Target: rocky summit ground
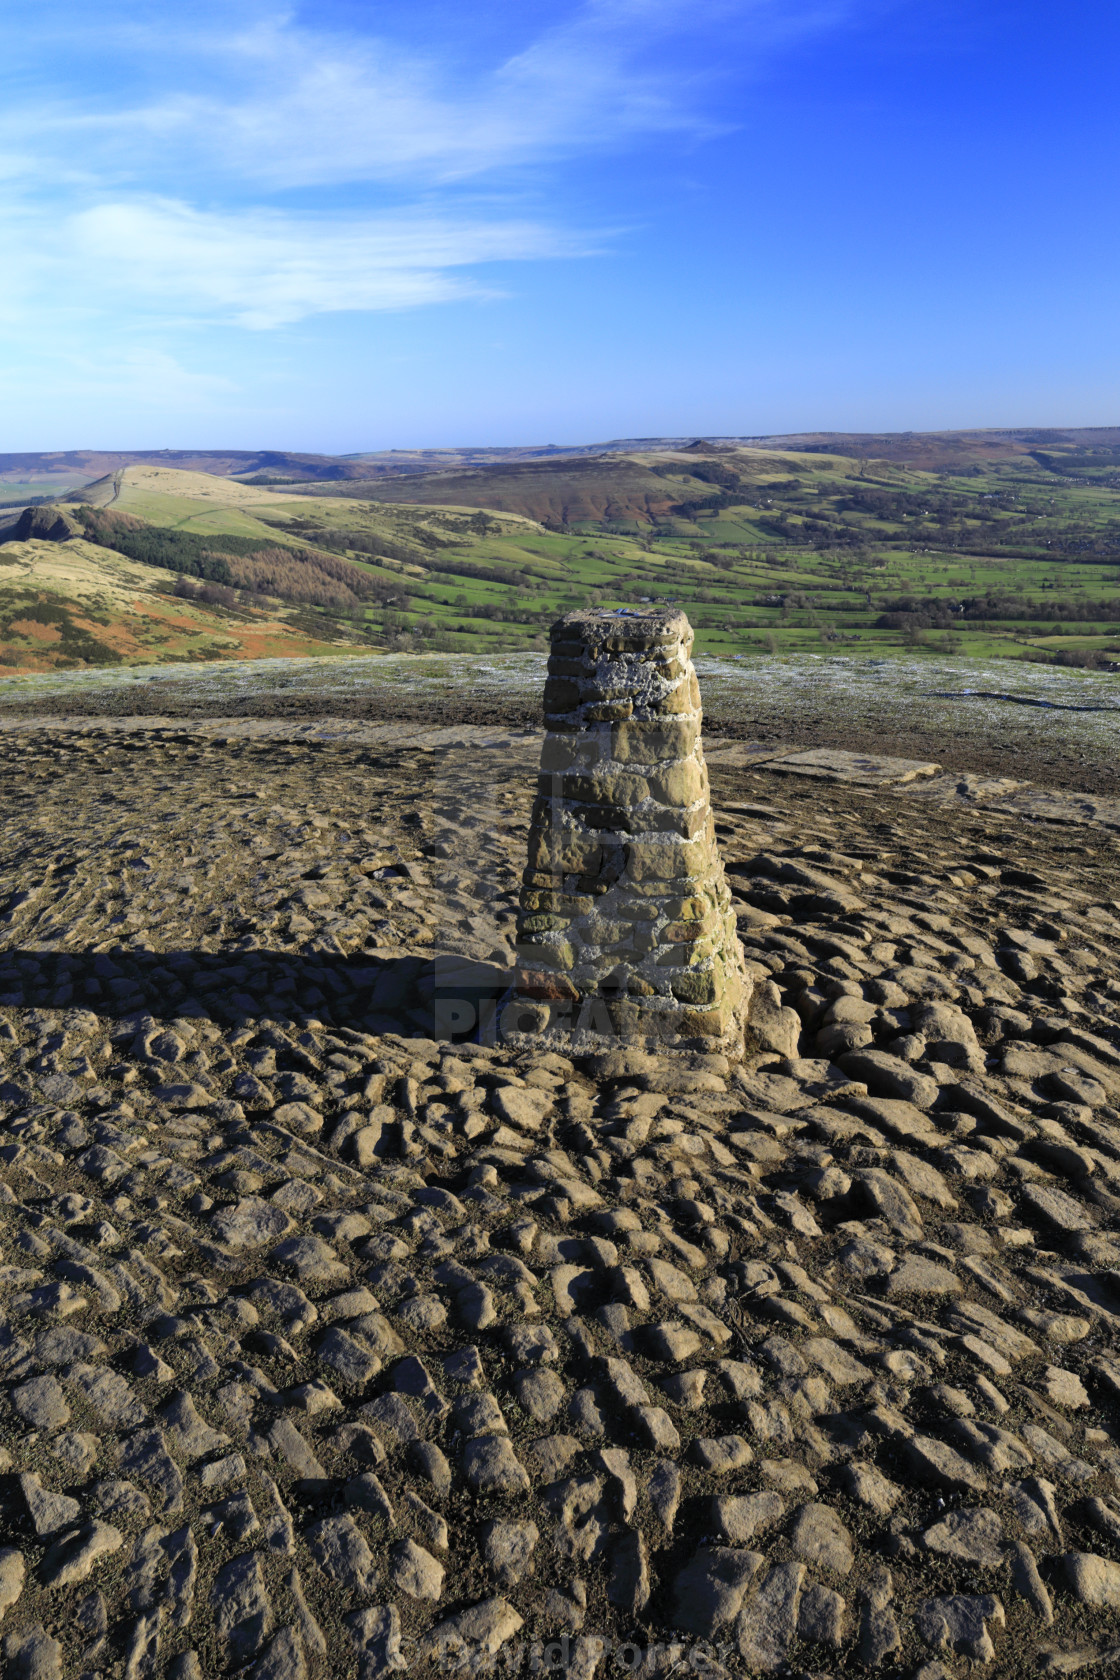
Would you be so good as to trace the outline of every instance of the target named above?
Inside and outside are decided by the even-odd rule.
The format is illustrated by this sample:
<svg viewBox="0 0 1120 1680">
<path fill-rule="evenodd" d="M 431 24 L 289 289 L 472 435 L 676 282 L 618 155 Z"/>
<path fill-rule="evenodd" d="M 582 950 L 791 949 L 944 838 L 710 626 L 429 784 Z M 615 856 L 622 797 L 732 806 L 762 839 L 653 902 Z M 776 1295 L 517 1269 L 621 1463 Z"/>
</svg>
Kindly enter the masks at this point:
<svg viewBox="0 0 1120 1680">
<path fill-rule="evenodd" d="M 512 1056 L 492 1040 L 493 1005 L 506 981 L 536 742 L 512 737 L 442 746 L 260 739 L 177 723 L 137 733 L 93 721 L 0 736 L 0 1384 L 0 1653 L 11 1680 L 379 1677 L 386 1673 L 923 1675 L 1111 1673 L 1120 1656 L 1120 978 L 1120 863 L 1112 833 L 744 766 L 712 767 L 719 831 L 760 1000 L 749 1060 Z"/>
</svg>

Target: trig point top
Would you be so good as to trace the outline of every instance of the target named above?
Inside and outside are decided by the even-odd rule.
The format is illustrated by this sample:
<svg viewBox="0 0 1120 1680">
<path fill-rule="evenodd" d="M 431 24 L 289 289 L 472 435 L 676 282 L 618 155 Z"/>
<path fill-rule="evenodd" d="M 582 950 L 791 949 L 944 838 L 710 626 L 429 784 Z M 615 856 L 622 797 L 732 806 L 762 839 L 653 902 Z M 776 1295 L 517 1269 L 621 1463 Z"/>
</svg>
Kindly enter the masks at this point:
<svg viewBox="0 0 1120 1680">
<path fill-rule="evenodd" d="M 545 698 L 546 733 L 523 882 L 517 941 L 519 972 L 501 1020 L 505 1039 L 540 1042 L 576 1054 L 604 1051 L 622 1042 L 654 1050 L 717 1050 L 740 1055 L 750 990 L 716 841 L 701 739 L 701 703 L 691 652 L 693 633 L 685 613 L 672 609 L 572 612 L 553 625 Z"/>
</svg>

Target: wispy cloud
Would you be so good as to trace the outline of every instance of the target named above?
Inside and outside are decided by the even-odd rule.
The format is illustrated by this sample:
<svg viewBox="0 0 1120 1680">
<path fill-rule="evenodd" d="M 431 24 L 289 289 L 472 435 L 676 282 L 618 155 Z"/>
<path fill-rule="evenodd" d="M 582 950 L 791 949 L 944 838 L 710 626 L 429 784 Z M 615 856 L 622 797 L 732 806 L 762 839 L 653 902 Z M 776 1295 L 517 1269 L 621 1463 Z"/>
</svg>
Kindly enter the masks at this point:
<svg viewBox="0 0 1120 1680">
<path fill-rule="evenodd" d="M 477 47 L 465 12 L 456 37 L 408 27 L 407 15 L 392 13 L 396 34 L 312 27 L 261 0 L 184 0 L 174 16 L 156 0 L 108 0 L 94 18 L 61 0 L 37 26 L 33 16 L 15 41 L 13 92 L 0 116 L 0 232 L 0 322 L 93 318 L 126 310 L 132 322 L 231 323 L 250 329 L 282 328 L 313 314 L 407 308 L 496 294 L 493 274 L 478 278 L 478 266 L 589 255 L 605 241 L 559 228 L 557 215 L 525 215 L 523 205 L 546 196 L 531 166 L 657 134 L 702 137 L 727 126 L 707 97 L 724 69 L 716 38 L 762 53 L 783 37 L 832 24 L 852 0 L 708 0 L 699 19 L 693 0 L 586 0 L 555 11 L 548 26 L 522 31 L 516 50 Z"/>
<path fill-rule="evenodd" d="M 116 29 L 134 57 L 159 56 L 164 73 L 142 77 L 146 96 L 108 103 L 96 90 L 38 99 L 29 109 L 9 104 L 0 132 L 70 151 L 80 146 L 87 163 L 122 174 L 189 168 L 280 189 L 359 181 L 453 181 L 567 154 L 623 144 L 643 134 L 711 135 L 726 127 L 705 97 L 733 64 L 738 74 L 790 36 L 836 24 L 851 0 L 710 0 L 699 19 L 693 0 L 585 0 L 512 55 L 467 65 L 463 40 L 448 36 L 423 48 L 375 33 L 347 33 L 304 27 L 287 12 L 241 14 L 233 6 L 214 27 L 181 31 L 164 15 L 158 35 L 117 12 Z M 114 15 L 98 21 L 113 36 Z"/>
<path fill-rule="evenodd" d="M 114 200 L 59 218 L 23 208 L 0 214 L 0 238 L 8 251 L 0 276 L 0 316 L 13 324 L 33 316 L 75 319 L 126 310 L 133 318 L 226 323 L 254 329 L 279 328 L 315 314 L 412 308 L 461 298 L 495 296 L 496 288 L 463 271 L 485 265 L 587 254 L 588 242 L 527 220 L 466 218 L 418 213 L 341 218 L 292 214 L 266 208 L 236 213 L 204 212 L 173 199 Z"/>
</svg>

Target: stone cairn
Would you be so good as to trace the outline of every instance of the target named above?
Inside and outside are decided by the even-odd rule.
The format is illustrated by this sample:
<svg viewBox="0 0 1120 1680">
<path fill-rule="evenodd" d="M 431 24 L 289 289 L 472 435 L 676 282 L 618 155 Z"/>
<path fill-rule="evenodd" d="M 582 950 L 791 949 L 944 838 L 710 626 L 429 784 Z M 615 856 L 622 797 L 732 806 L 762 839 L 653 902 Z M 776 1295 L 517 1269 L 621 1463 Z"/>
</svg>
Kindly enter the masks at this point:
<svg viewBox="0 0 1120 1680">
<path fill-rule="evenodd" d="M 682 611 L 571 612 L 553 625 L 545 698 L 546 732 L 520 903 L 517 977 L 502 1014 L 503 1037 L 515 1043 L 542 1042 L 575 1054 L 617 1049 L 619 1042 L 651 1050 L 717 1050 L 741 1056 L 750 989 L 715 835 L 701 737 L 701 701 L 691 653 L 694 632 Z"/>
</svg>

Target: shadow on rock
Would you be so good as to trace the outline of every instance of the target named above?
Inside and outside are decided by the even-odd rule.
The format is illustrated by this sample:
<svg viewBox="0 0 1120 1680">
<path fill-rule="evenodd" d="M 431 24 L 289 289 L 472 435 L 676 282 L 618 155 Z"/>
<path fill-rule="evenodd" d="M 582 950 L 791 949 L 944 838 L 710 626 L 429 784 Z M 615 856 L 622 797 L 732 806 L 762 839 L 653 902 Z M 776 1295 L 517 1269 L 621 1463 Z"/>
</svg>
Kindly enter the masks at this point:
<svg viewBox="0 0 1120 1680">
<path fill-rule="evenodd" d="M 168 951 L 52 952 L 15 950 L 0 954 L 0 1007 L 39 1010 L 87 1009 L 109 1019 L 123 1019 L 147 1012 L 158 1018 L 190 1017 L 211 1019 L 228 1027 L 250 1026 L 258 1020 L 315 1017 L 329 1025 L 364 1032 L 453 1039 L 493 1039 L 496 1003 L 510 984 L 511 972 L 486 962 L 442 954 L 425 957 L 410 954 L 386 958 L 316 952 L 224 951 Z"/>
</svg>

